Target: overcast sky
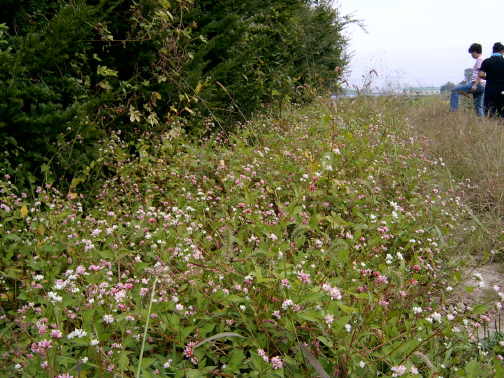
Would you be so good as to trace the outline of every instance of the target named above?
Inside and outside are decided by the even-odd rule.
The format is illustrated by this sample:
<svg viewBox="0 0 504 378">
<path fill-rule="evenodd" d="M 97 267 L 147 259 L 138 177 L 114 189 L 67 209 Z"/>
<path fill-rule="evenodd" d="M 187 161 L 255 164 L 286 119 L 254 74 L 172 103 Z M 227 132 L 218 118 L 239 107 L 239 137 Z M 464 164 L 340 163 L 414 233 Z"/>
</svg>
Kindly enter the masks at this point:
<svg viewBox="0 0 504 378">
<path fill-rule="evenodd" d="M 356 18 L 362 20 L 366 27 L 367 33 L 355 25 L 348 28 L 348 33 L 351 40 L 349 49 L 353 56 L 350 67 L 349 82 L 353 85 L 359 85 L 362 81 L 362 75 L 372 69 L 376 69 L 380 76 L 379 85 L 439 86 L 449 81 L 457 83 L 463 79 L 463 71 L 475 63 L 467 52 L 469 45 L 474 42 L 482 43 L 484 56 L 489 56 L 494 42 L 500 41 L 504 43 L 504 0 L 481 0 L 477 1 L 461 0 L 337 0 L 340 10 L 345 14 L 352 14 Z"/>
</svg>

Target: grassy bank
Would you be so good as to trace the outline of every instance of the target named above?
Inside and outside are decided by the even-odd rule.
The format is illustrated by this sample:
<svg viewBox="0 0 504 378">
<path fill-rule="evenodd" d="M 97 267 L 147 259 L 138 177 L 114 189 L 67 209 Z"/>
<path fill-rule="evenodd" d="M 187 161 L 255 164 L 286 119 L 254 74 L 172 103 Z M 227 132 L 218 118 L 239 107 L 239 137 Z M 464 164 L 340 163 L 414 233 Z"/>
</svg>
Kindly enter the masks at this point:
<svg viewBox="0 0 504 378">
<path fill-rule="evenodd" d="M 457 113 L 448 113 L 448 103 L 439 98 L 430 98 L 419 103 L 417 107 L 412 107 L 408 110 L 409 124 L 413 134 L 421 138 L 424 151 L 429 155 L 441 159 L 446 172 L 446 176 L 466 183 L 466 188 L 461 194 L 463 200 L 471 209 L 474 216 L 478 218 L 478 232 L 473 233 L 470 249 L 482 261 L 490 259 L 497 261 L 502 261 L 503 244 L 504 188 L 504 124 L 500 121 L 488 119 L 481 119 L 475 116 L 470 108 Z"/>
<path fill-rule="evenodd" d="M 462 272 L 468 255 L 467 236 L 477 223 L 462 198 L 472 189 L 466 181 L 448 177 L 442 161 L 425 152 L 425 139 L 411 132 L 412 104 L 390 98 L 356 99 L 335 104 L 320 102 L 309 108 L 293 109 L 281 118 L 263 117 L 243 126 L 237 136 L 212 138 L 203 145 L 192 144 L 177 129 L 160 137 L 148 136 L 136 144 L 137 156 L 117 134 L 102 152 L 103 159 L 119 173 L 106 182 L 96 199 L 86 200 L 83 192 L 60 193 L 50 187 L 39 188 L 35 199 L 27 199 L 6 178 L 1 182 L 2 252 L 1 259 L 0 372 L 7 376 L 123 376 L 227 377 L 392 376 L 493 376 L 502 372 L 498 344 L 485 349 L 471 338 L 472 328 L 484 323 L 488 307 L 450 303 L 451 289 L 463 281 Z"/>
</svg>

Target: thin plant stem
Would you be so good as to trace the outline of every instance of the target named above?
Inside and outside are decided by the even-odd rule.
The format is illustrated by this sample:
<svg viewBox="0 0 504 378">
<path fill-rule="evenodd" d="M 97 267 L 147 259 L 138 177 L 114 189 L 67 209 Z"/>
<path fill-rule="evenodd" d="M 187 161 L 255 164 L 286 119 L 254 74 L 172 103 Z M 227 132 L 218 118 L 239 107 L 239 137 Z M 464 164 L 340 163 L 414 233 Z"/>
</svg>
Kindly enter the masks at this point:
<svg viewBox="0 0 504 378">
<path fill-rule="evenodd" d="M 156 285 L 157 281 L 157 277 L 155 277 L 153 285 L 150 300 L 148 310 L 146 321 L 144 329 L 144 333 L 141 348 L 137 370 L 136 374 L 136 378 L 140 378 L 141 367 L 142 367 L 143 356 L 147 334 L 148 329 L 150 321 L 150 317 L 151 313 L 153 300 L 154 298 Z"/>
</svg>

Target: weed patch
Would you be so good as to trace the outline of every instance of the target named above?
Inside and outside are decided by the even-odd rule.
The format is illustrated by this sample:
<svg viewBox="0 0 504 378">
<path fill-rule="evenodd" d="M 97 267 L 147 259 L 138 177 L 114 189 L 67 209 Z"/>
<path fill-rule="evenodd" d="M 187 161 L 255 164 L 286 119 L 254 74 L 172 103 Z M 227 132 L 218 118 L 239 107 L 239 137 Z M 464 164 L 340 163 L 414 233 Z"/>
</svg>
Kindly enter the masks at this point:
<svg viewBox="0 0 504 378">
<path fill-rule="evenodd" d="M 109 140 L 106 156 L 117 175 L 106 182 L 91 206 L 83 207 L 84 193 L 60 193 L 50 186 L 40 187 L 34 200 L 19 192 L 6 176 L 1 182 L 1 254 L 0 372 L 7 376 L 173 376 L 177 377 L 232 376 L 254 377 L 359 376 L 495 376 L 501 369 L 499 342 L 480 352 L 470 333 L 474 326 L 486 321 L 489 306 L 449 303 L 451 288 L 463 281 L 464 241 L 459 229 L 471 223 L 471 216 L 458 194 L 466 184 L 451 179 L 444 186 L 442 165 L 424 154 L 419 138 L 411 136 L 406 117 L 396 99 L 359 99 L 335 104 L 319 103 L 315 106 L 285 112 L 282 120 L 259 118 L 223 143 L 214 138 L 199 146 L 190 143 L 181 132 L 145 138 L 137 143 L 138 155 L 132 156 L 118 134 Z"/>
</svg>

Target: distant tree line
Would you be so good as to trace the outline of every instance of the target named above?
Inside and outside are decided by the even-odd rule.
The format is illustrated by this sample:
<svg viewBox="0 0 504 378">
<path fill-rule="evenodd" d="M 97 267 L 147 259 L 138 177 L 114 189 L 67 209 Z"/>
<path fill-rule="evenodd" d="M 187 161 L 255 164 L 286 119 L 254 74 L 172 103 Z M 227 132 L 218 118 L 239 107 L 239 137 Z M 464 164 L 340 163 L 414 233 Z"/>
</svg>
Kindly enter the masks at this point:
<svg viewBox="0 0 504 378">
<path fill-rule="evenodd" d="M 450 81 L 448 81 L 448 82 L 440 87 L 440 92 L 443 93 L 449 92 L 453 90 L 456 86 L 456 84 Z M 472 68 L 466 68 L 464 71 L 464 80 L 463 80 L 458 84 L 463 84 L 471 81 L 472 74 L 473 70 Z"/>
<path fill-rule="evenodd" d="M 456 84 L 453 84 L 455 83 L 448 81 L 450 82 L 448 82 L 440 87 L 440 91 L 441 93 L 445 93 L 450 92 L 455 88 Z"/>
<path fill-rule="evenodd" d="M 329 1 L 305 0 L 72 0 L 3 0 L 0 16 L 0 142 L 0 171 L 34 184 L 50 173 L 69 179 L 90 165 L 98 154 L 96 142 L 115 131 L 130 139 L 145 131 L 157 132 L 180 125 L 195 136 L 231 127 L 237 121 L 245 119 L 266 105 L 291 101 L 308 102 L 322 89 L 336 85 L 346 64 L 344 28 L 352 20 L 341 16 Z"/>
</svg>

